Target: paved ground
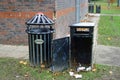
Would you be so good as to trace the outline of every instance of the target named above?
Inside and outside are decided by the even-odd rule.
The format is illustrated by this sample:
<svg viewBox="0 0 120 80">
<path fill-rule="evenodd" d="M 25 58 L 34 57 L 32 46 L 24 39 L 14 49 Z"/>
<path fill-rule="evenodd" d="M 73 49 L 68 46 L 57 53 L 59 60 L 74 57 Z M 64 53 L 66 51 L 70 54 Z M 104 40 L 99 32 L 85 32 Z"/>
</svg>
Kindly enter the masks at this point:
<svg viewBox="0 0 120 80">
<path fill-rule="evenodd" d="M 95 42 L 94 47 L 94 62 L 100 64 L 104 64 L 113 65 L 120 66 L 120 47 L 113 47 L 101 45 L 97 45 L 97 25 L 99 18 L 100 15 L 98 14 L 90 14 L 89 19 L 90 21 L 95 23 L 95 28 L 94 37 L 95 35 L 94 40 L 94 44 Z M 28 59 L 29 54 L 28 50 L 28 46 L 18 46 L 4 45 L 0 44 L 0 57 L 8 57 L 21 58 Z"/>
<path fill-rule="evenodd" d="M 120 47 L 114 47 L 101 45 L 97 45 L 95 52 L 95 58 L 94 56 L 96 63 L 101 64 L 105 64 L 109 65 L 120 66 Z"/>
<path fill-rule="evenodd" d="M 8 57 L 21 58 L 28 58 L 29 53 L 28 50 L 28 46 L 16 46 L 8 45 L 4 45 L 0 44 L 0 57 Z"/>
<path fill-rule="evenodd" d="M 100 14 L 103 16 L 120 16 L 120 14 Z"/>
</svg>

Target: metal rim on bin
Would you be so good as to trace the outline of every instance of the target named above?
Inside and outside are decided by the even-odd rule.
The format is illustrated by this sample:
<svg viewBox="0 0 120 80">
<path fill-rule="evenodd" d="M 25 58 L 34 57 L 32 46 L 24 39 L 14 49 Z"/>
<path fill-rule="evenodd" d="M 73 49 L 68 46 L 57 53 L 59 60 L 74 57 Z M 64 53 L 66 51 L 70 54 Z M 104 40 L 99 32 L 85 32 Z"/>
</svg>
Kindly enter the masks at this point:
<svg viewBox="0 0 120 80">
<path fill-rule="evenodd" d="M 89 27 L 87 28 L 92 27 L 96 26 L 95 25 L 95 23 L 89 22 L 84 22 L 80 23 L 76 23 L 69 26 L 70 27 L 75 27 L 73 28 L 78 27 Z"/>
<path fill-rule="evenodd" d="M 40 31 L 42 30 L 38 28 L 34 28 L 30 30 L 26 30 L 27 33 L 30 34 L 47 34 L 54 33 L 54 29 L 48 29 L 45 31 Z"/>
</svg>

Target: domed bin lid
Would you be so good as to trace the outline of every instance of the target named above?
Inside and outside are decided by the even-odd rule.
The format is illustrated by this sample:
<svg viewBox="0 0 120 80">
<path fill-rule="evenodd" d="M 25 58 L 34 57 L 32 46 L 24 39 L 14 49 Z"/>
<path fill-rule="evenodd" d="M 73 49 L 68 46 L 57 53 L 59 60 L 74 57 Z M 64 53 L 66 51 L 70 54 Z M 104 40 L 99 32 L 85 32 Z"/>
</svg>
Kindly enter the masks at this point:
<svg viewBox="0 0 120 80">
<path fill-rule="evenodd" d="M 42 13 L 40 12 L 38 13 L 31 19 L 26 22 L 27 25 L 52 25 L 54 22 L 49 18 Z"/>
<path fill-rule="evenodd" d="M 26 32 L 29 34 L 49 34 L 54 32 L 54 28 L 53 30 L 51 25 L 55 24 L 54 23 L 51 19 L 44 15 L 44 14 L 40 12 L 38 13 L 32 18 L 26 22 L 27 26 L 27 28 Z"/>
</svg>

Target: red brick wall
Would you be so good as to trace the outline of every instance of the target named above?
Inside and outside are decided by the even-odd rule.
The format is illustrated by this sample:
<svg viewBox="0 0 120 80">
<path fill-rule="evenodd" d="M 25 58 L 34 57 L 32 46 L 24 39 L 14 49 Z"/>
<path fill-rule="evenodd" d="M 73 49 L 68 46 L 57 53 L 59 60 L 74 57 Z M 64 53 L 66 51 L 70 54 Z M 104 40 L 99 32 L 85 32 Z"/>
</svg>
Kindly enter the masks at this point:
<svg viewBox="0 0 120 80">
<path fill-rule="evenodd" d="M 46 15 L 51 18 L 53 17 L 53 13 L 55 6 L 54 0 L 3 0 L 1 1 L 0 2 L 0 44 L 5 44 L 18 45 L 22 45 L 27 44 L 27 33 L 25 32 L 26 28 L 25 22 L 32 17 L 37 13 L 39 12 L 43 12 Z"/>
<path fill-rule="evenodd" d="M 28 19 L 32 17 L 37 13 L 39 12 L 14 12 L 10 11 L 12 12 L 0 12 L 0 19 L 10 18 L 13 19 L 13 18 L 18 19 Z M 53 15 L 53 11 L 48 11 L 50 12 L 42 12 L 50 18 L 54 17 L 51 15 Z"/>
<path fill-rule="evenodd" d="M 60 10 L 56 12 L 56 17 L 58 18 L 62 16 L 66 15 L 72 12 L 75 12 L 75 7 L 71 7 L 69 8 L 65 8 L 67 9 Z"/>
<path fill-rule="evenodd" d="M 55 33 L 54 38 L 58 38 L 65 37 L 68 33 L 69 35 L 69 25 L 75 23 L 75 0 L 0 0 L 0 44 L 5 44 L 18 45 L 22 45 L 27 44 L 27 33 L 25 32 L 26 28 L 25 22 L 32 17 L 37 13 L 39 12 L 43 12 L 46 15 L 52 19 L 54 14 L 56 18 L 55 23 Z M 87 5 L 87 0 L 81 0 L 81 17 L 84 18 L 84 16 L 87 12 L 86 13 Z"/>
</svg>

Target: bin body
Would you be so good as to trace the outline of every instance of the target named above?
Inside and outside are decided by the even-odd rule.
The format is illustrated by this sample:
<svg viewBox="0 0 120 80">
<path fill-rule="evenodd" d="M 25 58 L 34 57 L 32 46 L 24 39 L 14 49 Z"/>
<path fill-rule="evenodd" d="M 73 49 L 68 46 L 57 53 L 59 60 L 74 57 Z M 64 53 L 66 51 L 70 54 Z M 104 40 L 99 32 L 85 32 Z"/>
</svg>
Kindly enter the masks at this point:
<svg viewBox="0 0 120 80">
<path fill-rule="evenodd" d="M 101 6 L 100 5 L 96 5 L 96 13 L 101 13 Z"/>
<path fill-rule="evenodd" d="M 88 7 L 88 12 L 90 13 L 94 13 L 94 4 L 89 4 Z"/>
<path fill-rule="evenodd" d="M 29 51 L 29 60 L 32 66 L 41 66 L 42 68 L 45 67 L 50 67 L 52 64 L 52 43 L 54 28 L 53 30 L 52 26 L 54 23 L 51 19 L 46 16 L 41 12 L 37 13 L 33 18 L 29 19 L 26 23 L 27 27 L 26 31 L 28 34 Z"/>
<path fill-rule="evenodd" d="M 46 29 L 42 29 L 36 28 L 31 30 L 25 31 L 28 33 L 28 37 L 29 49 L 29 60 L 31 64 L 31 65 L 35 66 L 40 65 L 44 65 L 45 67 L 49 67 L 52 63 L 52 48 L 51 44 L 52 46 L 53 31 L 53 30 Z"/>
<path fill-rule="evenodd" d="M 84 66 L 88 66 L 92 65 L 92 52 L 93 38 L 93 30 L 94 24 L 92 23 L 76 23 L 78 24 L 74 24 L 70 26 L 71 41 L 70 55 L 71 59 L 70 57 L 70 64 L 71 62 L 70 66 L 79 66 L 79 64 L 83 65 Z"/>
</svg>

